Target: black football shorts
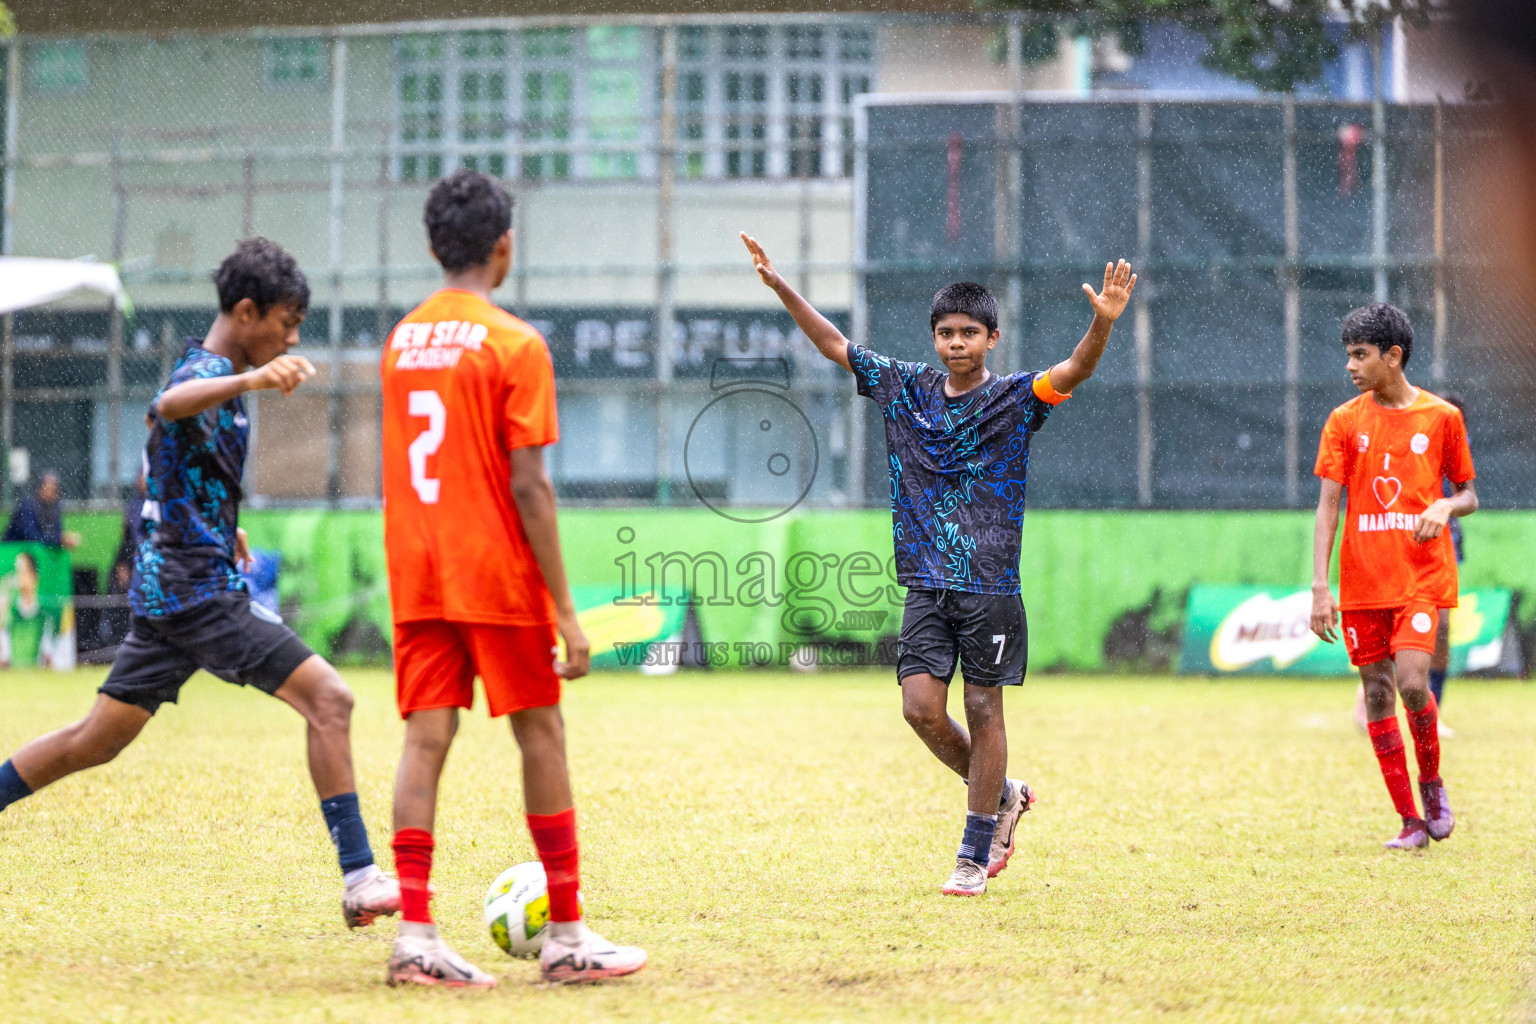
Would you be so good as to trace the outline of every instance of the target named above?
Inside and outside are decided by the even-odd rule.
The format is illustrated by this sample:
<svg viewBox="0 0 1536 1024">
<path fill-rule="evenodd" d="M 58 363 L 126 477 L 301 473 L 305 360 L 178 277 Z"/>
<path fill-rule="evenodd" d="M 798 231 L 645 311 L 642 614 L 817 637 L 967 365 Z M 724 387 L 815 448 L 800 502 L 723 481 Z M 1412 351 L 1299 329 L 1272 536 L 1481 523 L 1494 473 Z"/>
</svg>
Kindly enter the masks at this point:
<svg viewBox="0 0 1536 1024">
<path fill-rule="evenodd" d="M 1020 595 L 985 595 L 952 590 L 908 589 L 898 644 L 898 680 L 923 672 L 950 683 L 958 662 L 965 683 L 982 686 L 1020 685 L 1026 673 L 1028 646 L 1026 613 Z"/>
<path fill-rule="evenodd" d="M 251 601 L 248 592 L 229 590 L 188 610 L 171 615 L 133 618 L 129 634 L 117 650 L 110 673 L 98 691 L 117 700 L 141 707 L 152 714 L 165 702 L 175 703 L 182 685 L 200 668 L 232 684 L 248 685 L 272 695 L 313 652 L 275 613 Z"/>
</svg>

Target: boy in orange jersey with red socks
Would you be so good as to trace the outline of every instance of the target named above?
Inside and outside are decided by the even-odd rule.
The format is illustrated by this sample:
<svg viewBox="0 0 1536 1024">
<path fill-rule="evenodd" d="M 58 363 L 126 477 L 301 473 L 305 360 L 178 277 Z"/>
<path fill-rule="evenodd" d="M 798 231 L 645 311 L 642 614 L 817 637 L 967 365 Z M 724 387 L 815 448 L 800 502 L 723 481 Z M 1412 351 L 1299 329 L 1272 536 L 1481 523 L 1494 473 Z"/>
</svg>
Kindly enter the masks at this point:
<svg viewBox="0 0 1536 1024">
<path fill-rule="evenodd" d="M 647 962 L 643 950 L 611 944 L 584 926 L 578 900 L 578 847 L 560 704 L 562 682 L 588 673 L 590 647 L 577 621 L 559 546 L 554 493 L 541 453 L 558 435 L 553 371 L 548 349 L 535 329 L 493 305 L 489 295 L 507 276 L 512 260 L 511 198 L 494 180 L 463 169 L 434 185 L 424 212 L 433 254 L 445 271 L 445 286 L 405 317 L 387 342 L 382 361 L 385 534 L 395 632 L 397 700 L 408 731 L 396 782 L 394 851 L 400 879 L 402 922 L 388 969 L 389 983 L 489 988 L 496 980 L 463 960 L 439 937 L 429 911 L 434 815 L 440 775 L 457 726 L 458 709 L 473 706 L 475 676 L 480 676 L 492 717 L 508 716 L 521 753 L 528 826 L 548 880 L 550 921 L 540 963 L 546 981 L 590 981 L 633 973 Z M 556 630 L 566 644 L 567 660 L 557 663 Z"/>
<path fill-rule="evenodd" d="M 1400 834 L 1385 844 L 1391 849 L 1417 848 L 1447 838 L 1456 824 L 1439 770 L 1438 712 L 1428 679 L 1441 611 L 1457 606 L 1459 580 L 1448 520 L 1477 511 L 1473 466 L 1462 415 L 1454 405 L 1408 382 L 1403 370 L 1412 353 L 1413 331 L 1404 313 L 1388 303 L 1375 303 L 1346 315 L 1342 333 L 1350 377 L 1362 394 L 1332 412 L 1322 433 L 1315 472 L 1322 480 L 1316 517 L 1311 628 L 1330 644 L 1341 631 L 1364 688 L 1369 732 L 1391 799 L 1403 822 Z M 1416 807 L 1395 707 L 1396 694 L 1401 694 L 1414 740 L 1423 813 Z M 1327 578 L 1340 512 L 1340 498 L 1348 494 L 1340 567 L 1340 597 L 1336 605 Z M 1449 480 L 1454 493 L 1444 498 L 1442 480 Z"/>
</svg>

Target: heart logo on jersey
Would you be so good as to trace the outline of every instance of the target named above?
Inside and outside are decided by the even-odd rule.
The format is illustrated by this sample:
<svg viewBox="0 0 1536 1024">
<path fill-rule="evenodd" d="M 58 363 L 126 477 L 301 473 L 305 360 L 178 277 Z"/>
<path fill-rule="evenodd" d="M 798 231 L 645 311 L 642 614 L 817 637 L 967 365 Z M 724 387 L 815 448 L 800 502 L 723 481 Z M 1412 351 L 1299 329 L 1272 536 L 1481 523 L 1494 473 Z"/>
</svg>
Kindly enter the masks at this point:
<svg viewBox="0 0 1536 1024">
<path fill-rule="evenodd" d="M 1402 488 L 1399 478 L 1391 478 L 1378 476 L 1373 481 L 1372 489 L 1383 509 L 1390 509 L 1400 495 Z M 1389 498 L 1385 495 L 1389 489 L 1391 493 Z"/>
</svg>

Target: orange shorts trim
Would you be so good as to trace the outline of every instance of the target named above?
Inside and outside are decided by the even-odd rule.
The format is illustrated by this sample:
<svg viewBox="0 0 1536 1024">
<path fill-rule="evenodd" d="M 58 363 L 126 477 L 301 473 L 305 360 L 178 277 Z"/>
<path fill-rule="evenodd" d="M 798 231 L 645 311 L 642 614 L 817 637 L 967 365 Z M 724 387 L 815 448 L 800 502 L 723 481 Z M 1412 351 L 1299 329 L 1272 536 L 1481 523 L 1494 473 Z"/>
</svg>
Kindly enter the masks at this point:
<svg viewBox="0 0 1536 1024">
<path fill-rule="evenodd" d="M 555 673 L 556 641 L 555 625 L 516 626 L 424 620 L 395 624 L 394 653 L 398 708 L 403 719 L 415 711 L 451 707 L 470 709 L 474 702 L 474 678 L 480 676 L 492 719 L 529 708 L 559 704 L 561 697 L 561 678 Z"/>
<path fill-rule="evenodd" d="M 1402 650 L 1417 650 L 1434 654 L 1440 611 L 1431 603 L 1413 603 L 1393 609 L 1346 610 L 1342 612 L 1342 631 L 1352 664 L 1361 667 L 1393 656 Z"/>
</svg>

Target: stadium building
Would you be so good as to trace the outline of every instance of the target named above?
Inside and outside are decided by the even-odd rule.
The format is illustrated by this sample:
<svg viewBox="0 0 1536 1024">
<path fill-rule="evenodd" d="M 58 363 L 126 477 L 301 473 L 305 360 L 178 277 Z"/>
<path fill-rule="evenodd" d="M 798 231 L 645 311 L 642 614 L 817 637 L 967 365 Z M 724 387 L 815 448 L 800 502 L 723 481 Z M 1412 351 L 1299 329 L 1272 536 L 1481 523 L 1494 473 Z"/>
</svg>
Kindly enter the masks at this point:
<svg viewBox="0 0 1536 1024">
<path fill-rule="evenodd" d="M 1176 26 L 1154 27 L 1136 58 L 1106 40 L 1071 39 L 1050 25 L 975 14 L 964 0 L 885 4 L 877 16 L 850 2 L 798 13 L 789 5 L 711 4 L 712 16 L 669 17 L 654 3 L 523 6 L 514 20 L 490 3 L 458 5 L 459 21 L 421 21 L 413 5 L 268 3 L 149 5 L 126 24 L 110 4 L 13 3 L 23 35 L 9 50 L 5 252 L 29 256 L 90 257 L 120 263 L 134 313 L 119 322 L 87 302 L 17 316 L 6 347 L 14 411 L 5 443 L 63 471 L 69 497 L 108 499 L 134 479 L 143 432 L 140 409 L 186 334 L 199 332 L 211 313 L 207 273 L 238 236 L 266 233 L 296 253 L 315 287 L 304 350 L 323 369 L 318 385 L 281 405 L 259 400 L 252 490 L 265 501 L 371 503 L 378 497 L 376 352 L 382 332 L 434 286 L 419 219 L 425 183 L 460 165 L 481 169 L 517 183 L 518 269 L 504 301 L 546 330 L 561 372 L 564 439 L 553 469 L 567 498 L 669 503 L 688 473 L 681 441 L 717 358 L 783 355 L 803 373 L 804 407 L 828 459 L 807 501 L 827 505 L 880 501 L 884 489 L 850 455 L 849 394 L 813 362 L 795 363 L 792 325 L 746 271 L 734 230 L 747 227 L 764 240 L 818 304 L 852 324 L 857 284 L 855 108 L 860 95 L 1024 92 L 1069 98 L 1133 91 L 1243 99 L 1253 88 L 1200 67 L 1198 39 Z M 1367 100 L 1372 86 L 1370 52 L 1357 43 L 1324 76 L 1318 95 Z M 693 487 L 728 501 L 753 498 L 722 451 L 694 453 Z M 1385 44 L 1386 88 L 1407 94 L 1410 46 L 1400 32 Z M 676 346 L 657 352 L 657 324 L 672 321 Z"/>
</svg>

